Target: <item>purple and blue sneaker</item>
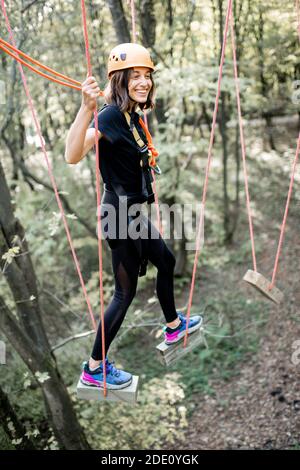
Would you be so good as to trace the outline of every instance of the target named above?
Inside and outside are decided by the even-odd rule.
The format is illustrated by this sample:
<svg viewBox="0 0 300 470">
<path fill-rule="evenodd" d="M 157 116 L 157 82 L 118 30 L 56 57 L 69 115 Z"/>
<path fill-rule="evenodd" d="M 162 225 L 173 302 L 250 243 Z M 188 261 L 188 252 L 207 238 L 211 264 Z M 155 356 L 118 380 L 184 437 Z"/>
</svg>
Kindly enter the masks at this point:
<svg viewBox="0 0 300 470">
<path fill-rule="evenodd" d="M 179 325 L 174 329 L 167 327 L 164 328 L 165 336 L 165 344 L 169 345 L 173 344 L 179 341 L 185 336 L 186 328 L 186 319 L 182 313 L 178 311 L 178 316 L 181 321 Z M 199 329 L 202 323 L 203 319 L 201 315 L 190 316 L 188 327 L 188 335 Z"/>
<path fill-rule="evenodd" d="M 115 390 L 124 388 L 130 385 L 132 381 L 132 375 L 129 373 L 114 367 L 114 362 L 109 362 L 106 357 L 106 385 L 107 389 Z M 103 373 L 103 367 L 102 362 L 98 368 L 92 371 L 89 369 L 89 365 L 87 361 L 83 363 L 83 368 L 82 373 L 80 379 L 83 384 L 89 386 L 95 387 L 104 388 Z"/>
</svg>

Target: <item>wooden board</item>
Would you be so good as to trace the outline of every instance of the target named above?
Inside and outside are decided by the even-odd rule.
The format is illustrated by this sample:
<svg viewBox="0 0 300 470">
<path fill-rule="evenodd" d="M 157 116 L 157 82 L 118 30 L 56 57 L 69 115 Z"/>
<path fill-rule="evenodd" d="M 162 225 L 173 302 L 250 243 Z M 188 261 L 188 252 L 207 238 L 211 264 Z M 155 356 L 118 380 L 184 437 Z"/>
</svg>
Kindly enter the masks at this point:
<svg viewBox="0 0 300 470">
<path fill-rule="evenodd" d="M 77 398 L 85 400 L 103 401 L 118 402 L 123 402 L 131 404 L 136 404 L 137 399 L 139 376 L 133 376 L 132 381 L 130 385 L 122 389 L 116 390 L 107 390 L 107 395 L 108 396 L 104 397 L 103 388 L 94 387 L 85 385 L 81 383 L 80 378 L 77 385 Z"/>
<path fill-rule="evenodd" d="M 180 341 L 176 343 L 171 345 L 167 345 L 164 341 L 156 347 L 158 354 L 159 361 L 163 364 L 168 366 L 173 363 L 177 361 L 183 357 L 188 353 L 199 345 L 203 341 L 202 332 L 201 326 L 199 329 L 189 335 L 188 335 L 186 347 L 184 347 L 184 336 Z"/>
<path fill-rule="evenodd" d="M 264 276 L 259 273 L 252 270 L 248 270 L 242 279 L 255 287 L 268 298 L 277 304 L 281 303 L 284 297 L 283 293 L 275 286 L 270 290 L 269 287 L 272 284 Z"/>
</svg>

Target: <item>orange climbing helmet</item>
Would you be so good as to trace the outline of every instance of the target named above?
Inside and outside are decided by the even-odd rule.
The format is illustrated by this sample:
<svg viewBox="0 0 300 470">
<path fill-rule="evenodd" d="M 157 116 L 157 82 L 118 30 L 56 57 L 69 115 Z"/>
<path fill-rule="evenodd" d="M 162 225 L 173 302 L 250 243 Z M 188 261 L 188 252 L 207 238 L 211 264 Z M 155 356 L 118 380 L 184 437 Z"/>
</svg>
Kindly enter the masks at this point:
<svg viewBox="0 0 300 470">
<path fill-rule="evenodd" d="M 134 43 L 122 43 L 113 48 L 110 53 L 108 61 L 108 78 L 110 78 L 110 74 L 115 71 L 120 70 L 126 69 L 134 67 L 147 67 L 153 71 L 155 70 L 154 65 L 149 52 L 146 48 L 138 44 Z"/>
</svg>

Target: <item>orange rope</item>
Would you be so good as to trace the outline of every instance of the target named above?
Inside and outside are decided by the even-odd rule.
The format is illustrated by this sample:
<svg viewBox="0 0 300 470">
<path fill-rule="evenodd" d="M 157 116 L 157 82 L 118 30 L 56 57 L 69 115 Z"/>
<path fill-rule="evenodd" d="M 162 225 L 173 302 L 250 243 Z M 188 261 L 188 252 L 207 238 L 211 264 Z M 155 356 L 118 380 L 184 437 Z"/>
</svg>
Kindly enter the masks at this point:
<svg viewBox="0 0 300 470">
<path fill-rule="evenodd" d="M 17 56 L 10 51 L 2 45 L 0 45 L 0 49 L 12 57 L 17 61 L 22 64 L 26 66 L 31 70 L 41 76 L 59 84 L 69 87 L 74 89 L 81 90 L 81 88 L 75 85 L 69 84 L 60 80 L 54 78 L 44 73 L 39 71 L 32 66 L 30 65 L 22 59 Z"/>
<path fill-rule="evenodd" d="M 62 74 L 32 58 L 28 55 L 16 48 L 12 45 L 1 38 L 0 39 L 0 46 L 2 49 L 1 44 L 7 48 L 10 49 L 34 64 L 47 71 L 72 83 L 76 85 L 81 86 L 81 83 L 78 81 L 68 77 L 68 76 Z"/>
<path fill-rule="evenodd" d="M 159 154 L 155 147 L 154 146 L 152 139 L 152 137 L 147 126 L 144 122 L 142 118 L 139 118 L 139 122 L 144 131 L 145 132 L 148 144 L 148 148 L 151 153 L 152 156 L 149 163 L 151 166 L 155 167 L 156 163 L 156 158 L 157 158 Z"/>
<path fill-rule="evenodd" d="M 144 111 L 144 120 L 140 117 L 139 122 L 145 132 L 148 144 L 148 148 L 151 153 L 152 157 L 149 161 L 149 166 L 156 167 L 156 158 L 159 154 L 153 144 L 152 137 L 149 131 L 147 123 L 147 115 Z M 151 169 L 151 172 L 153 180 L 153 186 L 155 202 L 157 217 L 158 229 L 162 237 L 163 233 L 162 225 L 160 217 L 159 204 L 157 191 L 156 186 L 156 178 L 155 173 L 153 169 Z M 132 28 L 132 39 L 135 44 L 137 38 L 136 25 L 135 4 L 134 0 L 128 0 L 127 3 L 128 5 L 130 3 L 131 12 Z"/>
<path fill-rule="evenodd" d="M 107 396 L 106 373 L 106 360 L 105 341 L 104 318 L 104 306 L 103 283 L 103 273 L 102 250 L 101 225 L 101 208 L 100 175 L 99 147 L 97 138 L 98 134 L 98 115 L 96 109 L 94 112 L 94 120 L 96 132 L 95 133 L 96 164 L 96 183 L 97 205 L 97 224 L 98 246 L 99 272 L 100 301 L 101 321 L 102 347 L 103 384 L 103 393 L 105 398 Z M 88 36 L 86 14 L 85 5 L 85 1 L 81 0 L 82 22 L 85 45 L 85 51 L 87 64 L 88 74 L 90 77 L 92 74 L 92 69 L 89 48 L 89 41 Z"/>
<path fill-rule="evenodd" d="M 273 271 L 271 285 L 270 283 L 269 290 L 273 288 L 275 281 L 276 274 L 277 274 L 279 258 L 280 257 L 285 229 L 288 213 L 291 196 L 294 182 L 295 172 L 296 174 L 296 168 L 299 156 L 300 148 L 300 134 L 299 132 L 296 151 L 292 168 L 289 188 L 288 193 L 285 210 L 284 212 L 283 221 L 281 225 L 280 237 L 275 260 Z"/>
<path fill-rule="evenodd" d="M 285 228 L 288 214 L 289 207 L 294 181 L 300 150 L 300 133 L 299 131 L 296 150 L 292 168 L 291 173 L 290 182 L 286 204 L 282 223 L 277 251 L 274 265 L 271 283 L 269 287 L 269 291 L 273 288 L 275 281 L 276 276 L 278 269 L 279 258 L 281 253 L 284 235 Z M 296 1 L 297 21 L 297 30 L 299 42 L 300 42 L 300 13 L 299 0 Z"/>
<path fill-rule="evenodd" d="M 300 43 L 300 11 L 299 0 L 296 0 L 296 4 L 297 18 L 297 30 L 299 41 Z"/>
<path fill-rule="evenodd" d="M 236 51 L 233 18 L 232 11 L 231 14 L 231 34 L 232 40 L 233 60 L 237 102 L 240 133 L 241 145 L 244 168 L 245 189 L 247 202 L 247 207 L 249 226 L 252 249 L 252 253 L 254 270 L 257 272 L 256 258 L 255 251 L 253 230 L 250 206 L 250 200 L 248 186 L 248 178 L 246 165 L 245 148 L 240 100 L 240 93 L 238 81 Z M 274 286 L 278 268 L 279 258 L 281 253 L 283 242 L 289 207 L 294 181 L 295 174 L 300 150 L 300 132 L 298 136 L 297 146 L 292 168 L 288 193 L 283 219 L 281 226 L 279 241 L 274 264 L 272 276 L 272 280 L 267 289 L 271 291 Z M 299 0 L 297 0 L 297 11 L 298 25 L 297 29 L 300 41 L 300 33 Z"/>
<path fill-rule="evenodd" d="M 135 12 L 135 7 L 134 0 L 130 0 L 131 10 L 132 26 L 132 30 L 133 42 L 136 42 L 136 35 L 137 37 L 136 29 Z"/>
<path fill-rule="evenodd" d="M 212 127 L 211 128 L 210 139 L 208 153 L 208 158 L 206 168 L 205 180 L 203 188 L 202 201 L 203 212 L 205 207 L 209 173 L 212 157 L 212 153 L 214 138 L 217 116 L 219 99 L 221 91 L 221 84 L 225 55 L 225 51 L 227 39 L 229 20 L 230 15 L 232 8 L 232 0 L 228 0 L 228 2 L 223 38 L 221 55 L 218 78 L 217 91 L 214 107 Z M 188 335 L 188 327 L 193 296 L 197 266 L 199 255 L 199 250 L 201 235 L 201 231 L 202 225 L 200 220 L 199 222 L 196 241 L 196 253 L 195 253 L 193 269 L 191 286 L 190 291 L 186 319 L 187 317 L 186 326 L 186 330 L 184 340 L 184 347 L 186 347 Z"/>
<path fill-rule="evenodd" d="M 5 41 L 0 37 L 0 49 L 4 52 L 9 55 L 21 64 L 25 65 L 27 67 L 32 71 L 37 74 L 47 79 L 56 83 L 76 90 L 81 91 L 82 87 L 80 82 L 60 73 L 49 67 L 42 64 L 36 60 L 31 58 L 31 57 Z M 36 68 L 32 66 L 18 56 L 18 54 L 22 56 L 33 63 L 55 75 L 69 81 L 70 83 L 57 79 L 40 71 Z M 103 91 L 99 91 L 99 96 L 103 96 Z M 16 52 L 15 55 L 12 51 Z"/>
<path fill-rule="evenodd" d="M 155 173 L 153 169 L 151 169 L 151 173 L 153 178 L 153 188 L 155 203 L 156 210 L 157 226 L 160 234 L 162 238 L 163 236 L 163 229 L 162 222 L 160 216 L 159 204 L 157 191 Z M 144 116 L 145 124 L 141 118 L 140 123 L 146 134 L 146 128 L 148 131 L 147 119 L 147 115 L 148 114 L 144 113 Z M 152 142 L 152 138 L 149 132 L 150 139 Z"/>
<path fill-rule="evenodd" d="M 251 213 L 250 203 L 250 199 L 248 183 L 248 176 L 246 162 L 246 149 L 243 129 L 242 114 L 241 110 L 240 93 L 238 74 L 237 66 L 236 49 L 234 27 L 234 19 L 231 11 L 230 19 L 231 37 L 232 44 L 233 62 L 235 83 L 237 104 L 239 123 L 240 138 L 242 155 L 244 176 L 246 198 L 246 202 L 248 217 L 249 228 L 251 244 L 252 251 L 253 265 L 253 270 L 257 273 L 257 267 L 255 247 L 253 225 Z"/>
<path fill-rule="evenodd" d="M 41 131 L 41 126 L 40 126 L 29 90 L 26 79 L 21 63 L 19 65 L 19 69 L 21 76 L 26 95 L 28 99 L 28 103 L 36 129 L 49 173 L 50 179 L 61 215 L 69 244 L 80 281 L 88 308 L 94 330 L 96 330 L 96 324 L 90 301 L 87 292 L 86 288 L 80 268 L 79 262 L 75 250 L 62 203 L 59 194 L 54 175 L 53 174 L 50 161 L 48 157 Z M 10 24 L 6 11 L 4 0 L 1 0 L 1 6 L 3 14 L 5 18 L 6 25 L 11 41 L 15 44 L 13 33 Z"/>
</svg>

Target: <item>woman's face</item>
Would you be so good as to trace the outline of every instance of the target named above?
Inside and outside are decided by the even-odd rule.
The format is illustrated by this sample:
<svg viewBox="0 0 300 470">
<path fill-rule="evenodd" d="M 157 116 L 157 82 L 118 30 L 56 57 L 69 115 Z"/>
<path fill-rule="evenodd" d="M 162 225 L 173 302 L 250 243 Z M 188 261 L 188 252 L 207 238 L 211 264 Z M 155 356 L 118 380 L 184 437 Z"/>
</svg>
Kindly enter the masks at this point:
<svg viewBox="0 0 300 470">
<path fill-rule="evenodd" d="M 149 93 L 152 87 L 152 82 L 151 78 L 150 69 L 146 67 L 134 67 L 131 72 L 128 85 L 128 89 L 129 97 L 134 101 L 138 103 L 146 103 Z"/>
</svg>

